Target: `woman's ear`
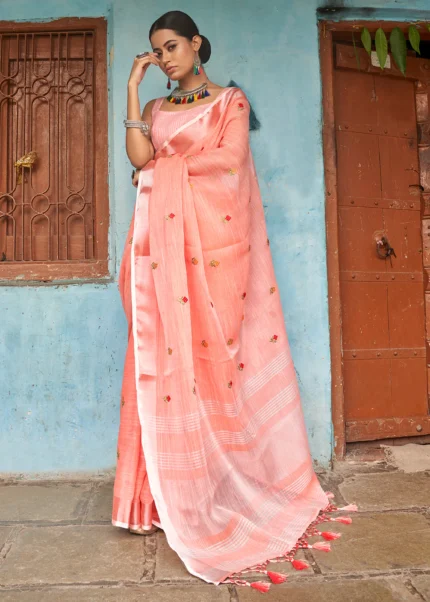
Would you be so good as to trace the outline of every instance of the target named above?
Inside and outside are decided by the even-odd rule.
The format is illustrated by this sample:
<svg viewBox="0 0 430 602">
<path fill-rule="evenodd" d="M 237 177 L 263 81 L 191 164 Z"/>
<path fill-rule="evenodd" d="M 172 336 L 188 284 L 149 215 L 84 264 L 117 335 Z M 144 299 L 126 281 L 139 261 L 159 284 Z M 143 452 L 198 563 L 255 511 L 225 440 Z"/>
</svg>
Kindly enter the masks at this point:
<svg viewBox="0 0 430 602">
<path fill-rule="evenodd" d="M 193 38 L 192 43 L 193 49 L 194 51 L 198 51 L 200 48 L 203 42 L 202 38 L 198 35 L 195 35 Z"/>
</svg>

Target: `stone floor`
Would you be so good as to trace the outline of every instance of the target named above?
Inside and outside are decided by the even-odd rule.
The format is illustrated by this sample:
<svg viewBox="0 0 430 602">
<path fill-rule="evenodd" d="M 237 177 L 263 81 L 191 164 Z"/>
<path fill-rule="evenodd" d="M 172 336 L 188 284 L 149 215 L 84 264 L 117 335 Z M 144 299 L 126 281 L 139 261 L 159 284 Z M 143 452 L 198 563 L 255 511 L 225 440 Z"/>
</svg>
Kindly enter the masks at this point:
<svg viewBox="0 0 430 602">
<path fill-rule="evenodd" d="M 0 482 L 0 600 L 31 602 L 111 601 L 184 602 L 242 602 L 263 599 L 285 602 L 349 602 L 430 601 L 430 465 L 424 464 L 421 472 L 403 472 L 392 463 L 392 456 L 380 450 L 360 459 L 355 455 L 338 465 L 333 472 L 319 474 L 324 487 L 334 492 L 338 503 L 357 503 L 360 509 L 351 526 L 336 525 L 345 536 L 333 543 L 331 553 L 305 551 L 304 555 L 312 566 L 308 571 L 296 572 L 285 563 L 278 568 L 289 574 L 287 583 L 273 586 L 267 595 L 249 588 L 207 584 L 189 574 L 178 557 L 169 547 L 162 532 L 146 537 L 129 534 L 127 530 L 114 527 L 110 523 L 112 479 L 97 477 L 83 481 L 52 481 L 4 480 Z"/>
</svg>

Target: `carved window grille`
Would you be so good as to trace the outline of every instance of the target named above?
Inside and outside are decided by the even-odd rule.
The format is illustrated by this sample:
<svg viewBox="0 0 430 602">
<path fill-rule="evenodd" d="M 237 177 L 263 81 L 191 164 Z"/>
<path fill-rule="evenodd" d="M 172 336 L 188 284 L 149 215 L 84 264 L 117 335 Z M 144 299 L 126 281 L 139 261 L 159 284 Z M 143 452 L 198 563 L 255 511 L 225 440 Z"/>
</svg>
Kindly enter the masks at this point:
<svg viewBox="0 0 430 602">
<path fill-rule="evenodd" d="M 107 121 L 106 100 L 105 29 L 102 22 L 98 28 L 82 29 L 52 29 L 16 32 L 0 30 L 0 279 L 20 278 L 49 280 L 76 277 L 94 277 L 107 275 L 107 156 L 106 139 Z"/>
</svg>

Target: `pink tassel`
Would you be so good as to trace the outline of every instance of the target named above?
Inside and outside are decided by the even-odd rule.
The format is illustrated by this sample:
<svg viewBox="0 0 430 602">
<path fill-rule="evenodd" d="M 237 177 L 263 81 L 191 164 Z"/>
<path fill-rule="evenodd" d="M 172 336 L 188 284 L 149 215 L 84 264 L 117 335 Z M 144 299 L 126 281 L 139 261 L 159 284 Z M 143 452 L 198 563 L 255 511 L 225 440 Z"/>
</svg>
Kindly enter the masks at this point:
<svg viewBox="0 0 430 602">
<path fill-rule="evenodd" d="M 309 564 L 306 562 L 302 560 L 293 560 L 292 562 L 292 566 L 297 570 L 302 570 L 307 569 L 309 568 Z"/>
<path fill-rule="evenodd" d="M 324 539 L 328 541 L 333 540 L 339 539 L 341 537 L 341 533 L 331 532 L 327 532 L 319 532 L 319 536 L 320 534 Z"/>
<path fill-rule="evenodd" d="M 352 518 L 350 517 L 346 517 L 338 517 L 329 519 L 333 522 L 336 522 L 344 524 L 348 524 L 348 525 L 352 523 Z"/>
<path fill-rule="evenodd" d="M 309 546 L 313 549 L 321 551 L 330 552 L 331 550 L 331 548 L 329 543 L 321 542 L 317 542 Z"/>
<path fill-rule="evenodd" d="M 349 505 L 342 507 L 338 508 L 339 511 L 352 512 L 356 512 L 358 511 L 358 507 L 354 504 L 349 504 Z"/>
<path fill-rule="evenodd" d="M 250 587 L 256 589 L 261 592 L 264 593 L 268 592 L 270 588 L 270 584 L 264 582 L 258 581 L 256 582 L 252 582 L 250 585 Z"/>
<path fill-rule="evenodd" d="M 287 580 L 287 576 L 283 574 L 277 572 L 267 571 L 267 574 L 270 579 L 273 583 L 278 584 L 285 582 Z"/>
</svg>

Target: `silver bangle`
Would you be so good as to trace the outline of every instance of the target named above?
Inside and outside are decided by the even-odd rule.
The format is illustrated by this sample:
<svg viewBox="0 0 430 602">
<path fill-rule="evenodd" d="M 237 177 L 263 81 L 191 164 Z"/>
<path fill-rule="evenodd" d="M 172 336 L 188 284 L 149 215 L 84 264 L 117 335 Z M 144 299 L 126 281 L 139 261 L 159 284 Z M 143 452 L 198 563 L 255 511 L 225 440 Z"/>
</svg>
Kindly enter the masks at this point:
<svg viewBox="0 0 430 602">
<path fill-rule="evenodd" d="M 134 127 L 140 129 L 142 133 L 146 136 L 149 136 L 150 131 L 150 127 L 148 123 L 146 121 L 125 119 L 123 122 L 125 127 Z"/>
</svg>

